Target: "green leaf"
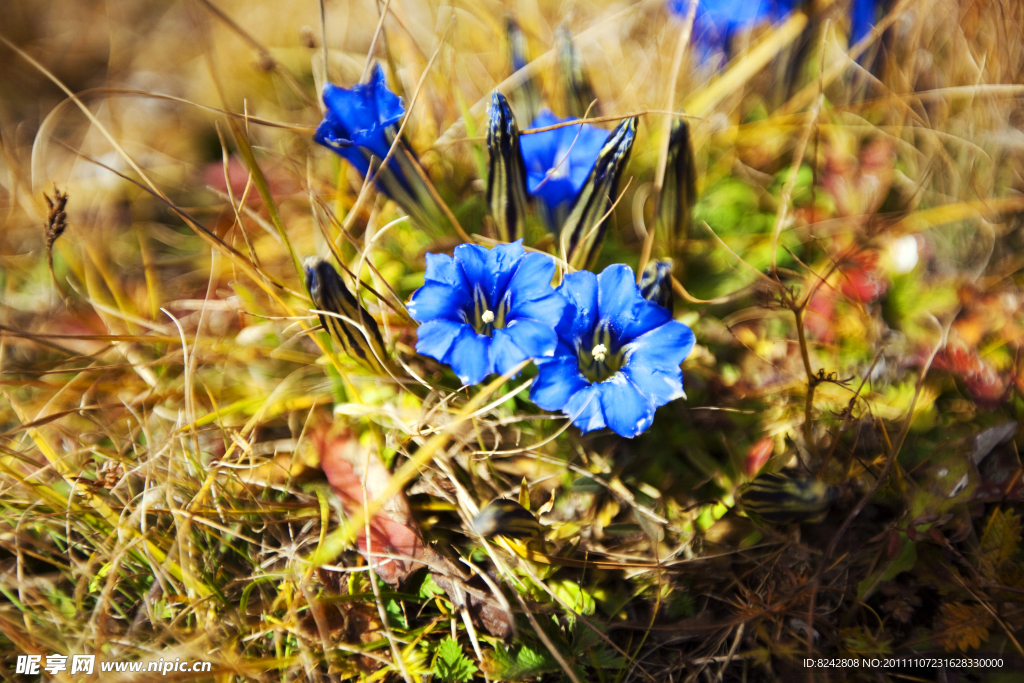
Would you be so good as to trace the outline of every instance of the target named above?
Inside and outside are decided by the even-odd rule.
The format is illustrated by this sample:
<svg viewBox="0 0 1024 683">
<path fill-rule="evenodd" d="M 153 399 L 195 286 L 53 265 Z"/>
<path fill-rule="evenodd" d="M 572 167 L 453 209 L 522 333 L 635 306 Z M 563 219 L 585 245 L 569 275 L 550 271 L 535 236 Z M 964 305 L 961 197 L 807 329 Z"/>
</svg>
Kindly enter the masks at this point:
<svg viewBox="0 0 1024 683">
<path fill-rule="evenodd" d="M 544 673 L 561 670 L 557 661 L 546 652 L 538 652 L 525 645 L 517 650 L 498 644 L 493 651 L 485 653 L 482 668 L 489 676 L 501 680 L 518 681 L 525 678 L 538 676 Z"/>
<path fill-rule="evenodd" d="M 577 613 L 587 616 L 593 614 L 595 610 L 595 602 L 593 597 L 586 591 L 573 581 L 568 579 L 555 579 L 547 582 L 549 586 L 558 597 L 573 609 Z"/>
<path fill-rule="evenodd" d="M 916 543 L 910 540 L 904 532 L 899 532 L 899 547 L 892 555 L 891 560 L 880 569 L 867 577 L 858 584 L 857 595 L 860 600 L 865 600 L 875 589 L 880 582 L 891 580 L 902 572 L 912 569 L 917 559 Z"/>
<path fill-rule="evenodd" d="M 473 662 L 464 656 L 462 648 L 457 641 L 450 637 L 446 637 L 439 645 L 436 651 L 436 657 L 434 665 L 434 672 L 439 678 L 447 683 L 460 683 L 471 679 L 477 670 Z"/>
<path fill-rule="evenodd" d="M 422 599 L 431 599 L 438 595 L 445 595 L 445 591 L 439 586 L 435 582 L 432 574 L 427 573 L 419 587 L 418 593 L 418 597 Z"/>
</svg>

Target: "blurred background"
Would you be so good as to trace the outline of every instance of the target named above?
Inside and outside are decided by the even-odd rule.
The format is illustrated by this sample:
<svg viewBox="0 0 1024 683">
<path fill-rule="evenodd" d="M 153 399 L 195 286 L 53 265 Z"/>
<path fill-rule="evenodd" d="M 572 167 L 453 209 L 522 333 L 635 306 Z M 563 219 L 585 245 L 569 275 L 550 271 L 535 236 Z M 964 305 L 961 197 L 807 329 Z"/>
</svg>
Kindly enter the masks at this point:
<svg viewBox="0 0 1024 683">
<path fill-rule="evenodd" d="M 787 680 L 809 653 L 991 652 L 1022 662 L 1021 480 L 1023 196 L 1024 5 L 1013 0 L 763 3 L 689 2 L 302 1 L 4 0 L 0 48 L 0 662 L 25 653 L 98 653 L 108 658 L 214 660 L 217 679 L 514 680 L 572 678 L 679 680 L 714 673 L 724 680 Z M 657 223 L 658 171 L 672 118 L 688 124 L 694 196 L 674 196 L 687 226 L 653 245 L 653 257 L 673 259 L 675 318 L 693 327 L 698 344 L 683 366 L 687 399 L 663 407 L 652 430 L 634 440 L 579 433 L 506 388 L 407 493 L 413 535 L 485 566 L 453 479 L 481 506 L 497 496 L 518 500 L 540 517 L 547 564 L 503 549 L 530 579 L 519 591 L 552 626 L 546 642 L 520 610 L 516 636 L 500 637 L 486 618 L 462 619 L 427 573 L 400 586 L 374 580 L 352 546 L 339 547 L 325 570 L 306 561 L 363 494 L 328 486 L 319 465 L 337 449 L 372 455 L 385 480 L 467 401 L 449 370 L 414 353 L 415 328 L 397 309 L 422 282 L 427 252 L 450 252 L 462 237 L 427 231 L 381 194 L 360 201 L 361 174 L 311 139 L 324 114 L 319 95 L 326 81 L 353 87 L 375 59 L 410 111 L 403 137 L 456 220 L 475 240 L 490 246 L 496 234 L 487 203 L 487 106 L 496 87 L 514 100 L 526 85 L 559 116 L 578 115 L 559 50 L 567 39 L 584 70 L 594 125 L 610 130 L 624 117 L 638 115 L 637 136 L 595 267 L 647 264 L 644 242 Z M 393 383 L 336 354 L 317 323 L 292 254 L 337 259 L 373 290 L 357 295 L 409 373 Z M 761 474 L 784 473 L 768 507 L 742 506 L 743 490 Z M 526 246 L 552 252 L 554 241 L 533 215 Z M 513 65 L 509 18 L 525 39 L 525 68 Z M 553 594 L 599 625 L 595 636 Z"/>
</svg>

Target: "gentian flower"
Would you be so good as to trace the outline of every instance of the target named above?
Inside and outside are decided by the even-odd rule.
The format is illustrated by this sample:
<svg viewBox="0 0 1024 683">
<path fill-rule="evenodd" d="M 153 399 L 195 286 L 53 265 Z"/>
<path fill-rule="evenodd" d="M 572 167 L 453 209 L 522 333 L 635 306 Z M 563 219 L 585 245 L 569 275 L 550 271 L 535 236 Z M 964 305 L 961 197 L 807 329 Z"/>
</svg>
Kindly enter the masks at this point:
<svg viewBox="0 0 1024 683">
<path fill-rule="evenodd" d="M 539 198 L 551 216 L 560 208 L 566 208 L 579 194 L 596 162 L 598 154 L 608 137 L 608 132 L 586 123 L 532 134 L 522 134 L 519 139 L 521 152 L 527 175 L 527 191 L 530 196 Z M 531 124 L 531 128 L 541 128 L 577 119 L 570 118 L 560 119 L 548 110 L 542 110 Z"/>
<path fill-rule="evenodd" d="M 877 0 L 852 0 L 850 8 L 850 32 L 849 45 L 853 46 L 866 36 L 870 31 L 875 22 Z"/>
<path fill-rule="evenodd" d="M 713 0 L 699 0 L 694 21 L 693 35 L 707 52 L 715 50 L 728 52 L 728 46 L 734 34 L 748 29 L 763 21 L 774 21 L 795 3 L 791 0 Z M 689 0 L 670 0 L 668 7 L 670 12 L 680 18 L 685 17 L 690 4 Z"/>
<path fill-rule="evenodd" d="M 314 140 L 345 158 L 365 177 L 370 171 L 371 157 L 380 165 L 390 152 L 397 133 L 397 124 L 406 113 L 402 99 L 388 89 L 381 66 L 375 63 L 371 72 L 369 82 L 357 84 L 351 88 L 343 88 L 330 84 L 325 84 L 323 97 L 328 112 L 314 134 Z M 376 169 L 373 174 L 374 185 L 403 208 L 419 226 L 438 236 L 449 233 L 450 224 L 436 200 L 427 181 L 421 178 L 416 168 L 417 161 L 413 151 L 400 142 L 395 147 L 387 166 Z"/>
<path fill-rule="evenodd" d="M 492 373 L 506 373 L 523 360 L 550 357 L 558 344 L 555 328 L 567 303 L 550 285 L 556 266 L 550 257 L 537 253 L 525 255 L 521 240 L 511 244 L 498 245 L 489 250 L 477 245 L 461 244 L 454 249 L 454 258 L 443 254 L 428 254 L 425 284 L 413 294 L 408 306 L 409 314 L 422 325 L 418 328 L 417 352 L 449 365 L 464 384 L 476 384 Z"/>
<path fill-rule="evenodd" d="M 328 111 L 314 134 L 314 141 L 331 149 L 350 162 L 364 176 L 368 173 L 370 155 L 382 161 L 392 145 L 385 131 L 400 120 L 405 113 L 402 99 L 389 90 L 379 64 L 375 64 L 368 83 L 361 83 L 349 88 L 342 88 L 329 83 L 324 86 L 323 99 Z"/>
<path fill-rule="evenodd" d="M 531 399 L 544 410 L 558 410 L 573 417 L 573 423 L 584 432 L 609 427 L 619 435 L 630 438 L 646 430 L 652 423 L 656 408 L 684 395 L 680 365 L 693 347 L 695 337 L 689 327 L 674 320 L 667 309 L 642 297 L 633 272 L 627 265 L 610 265 L 599 276 L 585 270 L 568 274 L 557 290 L 570 304 L 558 326 L 558 344 L 552 357 L 536 361 L 540 372 L 531 391 Z"/>
</svg>

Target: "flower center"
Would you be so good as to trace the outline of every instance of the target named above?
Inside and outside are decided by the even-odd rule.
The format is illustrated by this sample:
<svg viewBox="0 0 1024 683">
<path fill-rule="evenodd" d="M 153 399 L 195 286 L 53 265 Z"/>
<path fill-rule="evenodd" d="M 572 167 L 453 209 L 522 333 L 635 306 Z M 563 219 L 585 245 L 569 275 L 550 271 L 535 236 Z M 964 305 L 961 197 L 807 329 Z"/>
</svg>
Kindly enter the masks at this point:
<svg viewBox="0 0 1024 683">
<path fill-rule="evenodd" d="M 593 383 L 605 381 L 618 372 L 625 363 L 625 354 L 621 349 L 617 349 L 608 326 L 601 323 L 594 331 L 592 340 L 593 345 L 588 351 L 585 345 L 580 344 L 578 348 L 578 360 L 580 372 Z"/>
<path fill-rule="evenodd" d="M 494 308 L 481 288 L 475 288 L 473 298 L 473 310 L 467 312 L 470 322 L 477 333 L 486 336 L 493 336 L 494 329 L 503 329 L 506 325 L 505 318 L 508 311 L 509 297 L 505 296 Z"/>
</svg>

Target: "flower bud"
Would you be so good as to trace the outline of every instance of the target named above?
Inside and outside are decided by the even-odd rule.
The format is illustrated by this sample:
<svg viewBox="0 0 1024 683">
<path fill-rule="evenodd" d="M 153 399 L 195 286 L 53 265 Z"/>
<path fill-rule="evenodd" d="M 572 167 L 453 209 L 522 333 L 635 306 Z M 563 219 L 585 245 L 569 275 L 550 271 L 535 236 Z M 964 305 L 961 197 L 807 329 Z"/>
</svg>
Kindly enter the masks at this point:
<svg viewBox="0 0 1024 683">
<path fill-rule="evenodd" d="M 641 293 L 644 298 L 659 304 L 671 311 L 673 307 L 672 273 L 673 265 L 671 259 L 650 260 L 642 273 L 640 284 Z"/>
<path fill-rule="evenodd" d="M 491 214 L 494 219 L 499 239 L 505 242 L 513 242 L 523 235 L 527 204 L 526 197 L 526 174 L 520 150 L 518 128 L 512 111 L 505 97 L 496 91 L 492 97 L 488 123 L 487 142 L 489 157 L 489 171 L 487 187 L 487 199 Z"/>
<path fill-rule="evenodd" d="M 527 510 L 518 503 L 507 499 L 496 499 L 483 508 L 473 521 L 473 531 L 485 537 L 499 535 L 511 538 L 528 538 L 536 536 L 542 531 L 542 527 L 532 513 Z"/>
<path fill-rule="evenodd" d="M 664 180 L 657 202 L 656 215 L 656 230 L 655 250 L 658 255 L 671 256 L 676 252 L 680 243 L 688 237 L 693 207 L 696 198 L 694 157 L 687 123 L 683 120 L 676 119 L 671 128 Z"/>
<path fill-rule="evenodd" d="M 582 58 L 572 39 L 570 32 L 563 26 L 558 28 L 556 37 L 557 47 L 558 67 L 565 99 L 566 113 L 569 117 L 583 118 L 590 108 L 590 116 L 600 116 L 599 105 L 590 106 L 596 99 L 593 89 L 584 67 Z"/>
<path fill-rule="evenodd" d="M 318 315 L 321 323 L 335 341 L 350 356 L 360 361 L 371 370 L 386 375 L 385 363 L 387 358 L 382 337 L 375 320 L 359 303 L 346 286 L 333 266 L 323 260 L 311 258 L 305 262 L 306 285 L 316 310 L 321 311 Z"/>
<path fill-rule="evenodd" d="M 636 134 L 637 118 L 633 117 L 621 122 L 612 132 L 598 154 L 597 161 L 571 209 L 562 230 L 561 238 L 569 263 L 573 268 L 582 269 L 590 267 L 597 258 L 607 224 L 606 215 L 616 198 L 618 182 L 627 163 Z"/>
<path fill-rule="evenodd" d="M 515 104 L 515 109 L 518 113 L 522 122 L 531 122 L 540 111 L 542 99 L 535 78 L 527 77 L 512 93 L 512 98 Z M 510 18 L 507 21 L 507 35 L 509 54 L 513 71 L 518 71 L 526 67 L 529 62 L 528 53 L 528 45 L 526 37 L 515 20 Z"/>
<path fill-rule="evenodd" d="M 741 488 L 738 500 L 743 511 L 758 518 L 768 524 L 781 525 L 798 522 L 807 523 L 819 522 L 826 516 L 837 496 L 836 489 L 817 479 L 789 475 L 781 473 L 771 473 L 760 475 Z"/>
</svg>

